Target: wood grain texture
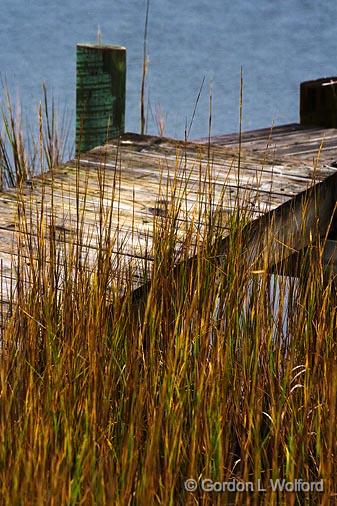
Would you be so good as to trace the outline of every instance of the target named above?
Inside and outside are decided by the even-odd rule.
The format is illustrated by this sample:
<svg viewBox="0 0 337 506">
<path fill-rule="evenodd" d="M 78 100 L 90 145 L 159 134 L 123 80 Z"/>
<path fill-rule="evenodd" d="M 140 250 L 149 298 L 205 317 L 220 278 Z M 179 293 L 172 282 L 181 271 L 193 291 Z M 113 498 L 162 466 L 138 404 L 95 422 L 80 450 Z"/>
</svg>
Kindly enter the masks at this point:
<svg viewBox="0 0 337 506">
<path fill-rule="evenodd" d="M 337 160 L 337 129 L 301 125 L 294 122 L 293 124 L 278 126 L 257 130 L 250 132 L 243 132 L 241 140 L 243 149 L 248 149 L 255 153 L 268 153 L 269 157 L 272 153 L 276 157 L 295 157 L 299 160 L 306 161 L 310 164 L 317 160 L 320 165 L 329 165 Z M 239 144 L 239 138 L 238 134 L 223 135 L 215 136 L 211 139 L 212 144 L 224 148 L 234 146 Z M 197 141 L 203 145 L 207 144 L 208 139 L 204 138 Z"/>
<path fill-rule="evenodd" d="M 305 129 L 296 124 L 242 134 L 242 152 L 238 153 L 238 135 L 216 137 L 210 142 L 187 142 L 151 136 L 129 134 L 96 148 L 65 164 L 28 182 L 18 189 L 12 189 L 0 195 L 0 246 L 2 306 L 5 314 L 16 293 L 16 265 L 19 259 L 29 270 L 36 260 L 43 236 L 45 252 L 44 261 L 49 262 L 49 244 L 53 240 L 64 259 L 74 245 L 82 249 L 86 270 L 97 268 L 98 251 L 108 250 L 111 255 L 112 280 L 132 274 L 133 286 L 139 293 L 148 285 L 153 257 L 153 242 L 156 229 L 167 226 L 174 216 L 177 241 L 176 253 L 177 264 L 187 235 L 191 236 L 187 261 L 193 264 L 195 240 L 203 237 L 205 218 L 199 209 L 209 207 L 214 216 L 221 212 L 219 248 L 225 254 L 231 216 L 240 208 L 247 223 L 245 231 L 247 261 L 253 266 L 263 263 L 263 252 L 271 243 L 274 262 L 304 247 L 312 234 L 323 235 L 328 228 L 336 200 L 337 169 L 332 164 L 332 155 L 337 138 L 337 130 Z M 318 162 L 312 163 L 311 154 L 321 143 L 321 138 L 325 138 L 326 148 L 322 150 Z"/>
</svg>

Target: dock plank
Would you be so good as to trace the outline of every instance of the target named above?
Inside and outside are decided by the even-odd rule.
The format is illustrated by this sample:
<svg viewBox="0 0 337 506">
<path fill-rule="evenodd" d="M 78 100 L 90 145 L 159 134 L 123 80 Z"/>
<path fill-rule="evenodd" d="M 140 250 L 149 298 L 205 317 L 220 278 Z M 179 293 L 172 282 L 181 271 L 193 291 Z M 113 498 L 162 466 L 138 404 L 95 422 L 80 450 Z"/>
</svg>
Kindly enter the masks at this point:
<svg viewBox="0 0 337 506">
<path fill-rule="evenodd" d="M 255 153 L 259 153 L 268 152 L 281 157 L 295 157 L 299 160 L 311 162 L 319 155 L 319 163 L 329 165 L 337 160 L 337 129 L 331 128 L 313 127 L 309 127 L 294 123 L 265 129 L 256 130 L 252 132 L 243 132 L 241 136 L 241 144 L 243 149 L 248 149 Z M 239 134 L 224 135 L 212 136 L 211 141 L 212 145 L 224 148 L 230 148 L 239 144 L 240 140 Z M 196 142 L 206 145 L 208 141 L 207 137 L 199 140 Z"/>
<path fill-rule="evenodd" d="M 3 308 L 7 315 L 9 302 L 15 297 L 17 255 L 27 267 L 36 262 L 35 252 L 41 245 L 41 229 L 45 238 L 45 261 L 49 262 L 47 243 L 55 239 L 62 255 L 66 256 L 73 245 L 82 248 L 87 270 L 96 269 L 98 252 L 102 249 L 102 228 L 108 233 L 105 246 L 112 256 L 112 278 L 125 275 L 132 269 L 133 287 L 139 290 L 147 281 L 153 259 L 153 246 L 156 227 L 164 227 L 174 216 L 177 232 L 177 260 L 186 235 L 192 231 L 189 257 L 193 258 L 195 241 L 201 237 L 206 223 L 199 209 L 211 202 L 212 213 L 221 213 L 220 229 L 224 252 L 230 228 L 230 216 L 240 208 L 251 226 L 247 226 L 247 254 L 252 265 L 260 257 L 268 241 L 273 240 L 275 261 L 295 249 L 304 247 L 315 229 L 320 234 L 324 234 L 329 224 L 336 199 L 337 170 L 332 164 L 337 144 L 337 131 L 313 128 L 305 129 L 295 124 L 244 133 L 241 140 L 242 150 L 238 153 L 238 135 L 222 136 L 196 142 L 187 142 L 157 137 L 126 134 L 119 140 L 112 141 L 27 182 L 23 186 L 0 193 L 0 252 Z M 321 144 L 321 136 L 325 137 L 320 160 L 315 165 L 310 157 Z M 304 198 L 309 202 L 306 224 L 301 226 Z"/>
</svg>

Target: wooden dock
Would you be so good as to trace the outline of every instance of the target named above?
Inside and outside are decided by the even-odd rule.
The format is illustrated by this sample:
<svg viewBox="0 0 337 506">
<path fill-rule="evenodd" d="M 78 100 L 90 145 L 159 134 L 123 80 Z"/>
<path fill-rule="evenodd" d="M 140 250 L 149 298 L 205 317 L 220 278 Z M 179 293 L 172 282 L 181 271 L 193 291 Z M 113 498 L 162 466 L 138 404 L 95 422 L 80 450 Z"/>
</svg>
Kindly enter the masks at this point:
<svg viewBox="0 0 337 506">
<path fill-rule="evenodd" d="M 337 129 L 333 128 L 311 127 L 301 125 L 297 123 L 244 132 L 241 137 L 242 148 L 250 150 L 253 153 L 264 153 L 268 150 L 269 156 L 282 157 L 294 157 L 306 161 L 310 164 L 314 163 L 318 159 L 319 165 L 332 165 L 337 162 Z M 230 147 L 239 145 L 239 134 L 229 134 L 212 137 L 212 146 Z M 208 142 L 207 137 L 198 141 L 204 143 Z"/>
<path fill-rule="evenodd" d="M 268 238 L 273 237 L 275 262 L 305 247 L 312 235 L 324 235 L 329 227 L 337 198 L 337 129 L 309 128 L 293 124 L 244 133 L 240 139 L 237 134 L 220 136 L 195 142 L 187 142 L 157 137 L 126 134 L 67 163 L 24 184 L 21 189 L 12 189 L 0 195 L 0 251 L 2 322 L 8 317 L 8 309 L 16 298 L 17 284 L 16 265 L 18 261 L 25 263 L 28 272 L 34 262 L 32 251 L 37 251 L 41 234 L 48 240 L 52 229 L 54 240 L 64 245 L 80 245 L 88 261 L 87 266 L 94 266 L 102 244 L 102 230 L 110 232 L 109 243 L 116 260 L 112 265 L 115 275 L 132 270 L 135 290 L 149 281 L 153 256 L 153 242 L 154 224 L 169 218 L 174 210 L 178 231 L 177 263 L 179 260 L 179 243 L 183 245 L 187 231 L 193 226 L 200 233 L 201 220 L 200 207 L 205 201 L 207 192 L 212 194 L 211 207 L 215 213 L 222 213 L 229 218 L 239 208 L 248 217 L 246 240 L 252 266 L 262 252 Z M 229 230 L 224 219 L 221 232 L 224 251 Z M 304 199 L 307 203 L 306 223 L 302 224 Z M 194 254 L 192 247 L 190 257 Z"/>
</svg>

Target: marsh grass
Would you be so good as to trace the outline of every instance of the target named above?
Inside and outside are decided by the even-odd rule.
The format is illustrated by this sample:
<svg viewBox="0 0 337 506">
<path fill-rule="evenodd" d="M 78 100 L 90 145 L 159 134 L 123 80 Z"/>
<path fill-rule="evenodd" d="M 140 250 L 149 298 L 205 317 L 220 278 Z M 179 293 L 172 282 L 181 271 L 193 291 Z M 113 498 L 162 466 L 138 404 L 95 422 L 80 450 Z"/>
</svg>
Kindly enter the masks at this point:
<svg viewBox="0 0 337 506">
<path fill-rule="evenodd" d="M 267 244 L 259 263 L 251 264 L 245 234 L 250 215 L 244 206 L 231 216 L 214 209 L 212 190 L 206 178 L 200 180 L 204 196 L 197 207 L 195 218 L 185 229 L 183 242 L 179 233 L 179 211 L 187 206 L 183 189 L 177 186 L 175 202 L 164 216 L 154 217 L 152 258 L 137 273 L 135 267 L 123 268 L 123 243 L 117 249 L 109 213 L 118 200 L 118 176 L 109 209 L 101 207 L 97 217 L 99 237 L 96 261 L 89 260 L 78 203 L 78 227 L 69 241 L 61 241 L 53 211 L 46 217 L 43 199 L 34 224 L 18 185 L 19 234 L 27 249 L 18 248 L 16 302 L 12 304 L 12 315 L 3 330 L 0 367 L 0 502 L 5 505 L 41 505 L 258 504 L 328 504 L 335 492 L 337 371 L 336 356 L 336 298 L 333 277 L 324 271 L 322 262 L 323 240 L 309 246 L 298 280 L 269 272 L 266 266 L 274 264 L 272 236 Z M 324 481 L 324 493 L 279 494 L 268 489 L 263 493 L 229 493 L 187 492 L 183 483 L 186 479 L 224 481 L 233 480 L 269 483 L 269 479 Z M 39 138 L 39 146 L 51 168 L 57 159 L 49 148 L 54 133 Z M 133 290 L 136 275 L 152 280 L 136 296 Z M 104 160 L 97 176 L 104 194 Z M 222 238 L 225 229 L 229 233 L 225 248 Z"/>
<path fill-rule="evenodd" d="M 24 118 L 19 98 L 14 101 L 8 84 L 2 80 L 1 85 L 0 120 L 0 165 L 1 173 L 0 188 L 4 189 L 17 186 L 29 180 L 34 176 L 59 165 L 71 156 L 72 152 L 69 141 L 70 117 L 65 109 L 61 115 L 57 113 L 54 97 L 50 98 L 45 84 L 42 85 L 41 99 L 38 105 L 35 124 L 27 124 Z"/>
</svg>

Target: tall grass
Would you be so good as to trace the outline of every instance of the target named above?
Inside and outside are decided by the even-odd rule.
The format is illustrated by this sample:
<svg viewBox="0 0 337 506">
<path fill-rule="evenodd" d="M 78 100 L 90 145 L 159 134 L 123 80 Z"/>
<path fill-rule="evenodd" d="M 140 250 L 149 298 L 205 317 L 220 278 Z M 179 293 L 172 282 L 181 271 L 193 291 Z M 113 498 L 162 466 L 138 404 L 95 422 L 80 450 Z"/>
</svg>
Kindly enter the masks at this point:
<svg viewBox="0 0 337 506">
<path fill-rule="evenodd" d="M 140 126 L 141 134 L 145 134 L 146 127 L 145 106 L 145 92 L 146 78 L 148 71 L 148 64 L 149 64 L 147 47 L 148 43 L 148 30 L 149 14 L 150 0 L 146 0 L 146 9 L 144 30 L 143 45 L 143 54 L 142 77 L 141 82 L 140 105 Z"/>
<path fill-rule="evenodd" d="M 22 184 L 36 175 L 47 170 L 51 170 L 70 157 L 72 150 L 69 141 L 70 119 L 66 109 L 60 117 L 57 113 L 54 98 L 49 97 L 45 84 L 42 85 L 42 96 L 37 108 L 35 124 L 27 124 L 24 117 L 19 99 L 13 101 L 10 89 L 6 82 L 1 82 L 0 121 L 0 188 L 3 189 Z"/>
<path fill-rule="evenodd" d="M 35 222 L 19 187 L 17 195 L 20 208 L 19 237 L 24 247 L 18 249 L 16 304 L 3 332 L 0 365 L 0 503 L 6 505 L 30 505 L 267 504 L 329 504 L 335 495 L 337 371 L 336 298 L 334 280 L 321 263 L 324 241 L 312 244 L 306 252 L 298 280 L 271 273 L 264 266 L 274 264 L 272 239 L 267 244 L 260 267 L 250 264 L 245 233 L 250 214 L 243 207 L 231 216 L 214 207 L 213 195 L 206 176 L 199 181 L 205 197 L 198 204 L 194 220 L 187 224 L 181 241 L 179 213 L 187 204 L 183 189 L 178 187 L 167 212 L 154 218 L 152 260 L 139 265 L 123 266 L 123 246 L 116 252 L 116 239 L 110 218 L 113 206 L 101 207 L 98 214 L 99 246 L 95 262 L 89 261 L 81 221 L 80 195 L 78 199 L 79 226 L 67 242 L 61 240 L 51 200 L 51 212 L 47 217 L 43 198 Z M 202 479 L 258 483 L 259 478 L 267 491 L 214 493 L 202 490 Z M 315 481 L 324 479 L 324 492 L 274 493 L 267 483 L 277 479 Z M 133 292 L 135 278 L 139 275 L 150 279 L 143 289 Z M 191 477 L 198 483 L 196 492 L 188 492 L 183 483 Z M 118 205 L 118 176 L 111 199 Z M 106 176 L 103 160 L 97 179 L 102 182 Z M 42 151 L 53 135 L 39 140 Z M 221 238 L 225 229 L 229 233 L 225 248 Z M 104 200 L 104 182 L 100 191 Z"/>
</svg>

